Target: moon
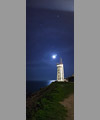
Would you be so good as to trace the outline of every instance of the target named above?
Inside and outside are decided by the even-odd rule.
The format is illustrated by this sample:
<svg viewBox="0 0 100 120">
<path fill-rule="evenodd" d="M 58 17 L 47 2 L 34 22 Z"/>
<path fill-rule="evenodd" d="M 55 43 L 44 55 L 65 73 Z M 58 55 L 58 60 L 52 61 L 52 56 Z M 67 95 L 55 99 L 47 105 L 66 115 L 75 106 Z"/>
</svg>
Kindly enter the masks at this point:
<svg viewBox="0 0 100 120">
<path fill-rule="evenodd" d="M 51 58 L 56 59 L 57 55 L 58 54 L 55 54 L 51 56 L 53 57 Z"/>
</svg>

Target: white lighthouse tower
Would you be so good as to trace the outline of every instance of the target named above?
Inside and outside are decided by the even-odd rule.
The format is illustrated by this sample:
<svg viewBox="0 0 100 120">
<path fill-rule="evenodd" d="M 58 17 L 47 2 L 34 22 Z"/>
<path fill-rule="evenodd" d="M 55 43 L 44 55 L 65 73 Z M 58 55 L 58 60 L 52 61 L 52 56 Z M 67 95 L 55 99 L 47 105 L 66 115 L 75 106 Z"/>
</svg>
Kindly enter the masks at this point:
<svg viewBox="0 0 100 120">
<path fill-rule="evenodd" d="M 64 69 L 62 61 L 62 59 L 60 59 L 60 63 L 58 64 L 57 65 L 57 81 L 60 82 L 64 82 Z"/>
</svg>

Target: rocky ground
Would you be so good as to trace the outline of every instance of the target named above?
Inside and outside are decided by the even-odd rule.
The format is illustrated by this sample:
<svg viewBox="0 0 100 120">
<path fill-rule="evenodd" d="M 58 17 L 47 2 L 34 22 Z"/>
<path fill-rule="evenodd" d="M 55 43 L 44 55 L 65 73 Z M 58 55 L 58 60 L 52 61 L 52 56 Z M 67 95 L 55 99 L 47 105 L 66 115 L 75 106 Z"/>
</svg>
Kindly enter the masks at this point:
<svg viewBox="0 0 100 120">
<path fill-rule="evenodd" d="M 73 94 L 71 95 L 67 98 L 66 98 L 61 102 L 60 102 L 66 109 L 67 107 L 67 115 L 66 120 L 74 120 L 74 95 Z"/>
</svg>

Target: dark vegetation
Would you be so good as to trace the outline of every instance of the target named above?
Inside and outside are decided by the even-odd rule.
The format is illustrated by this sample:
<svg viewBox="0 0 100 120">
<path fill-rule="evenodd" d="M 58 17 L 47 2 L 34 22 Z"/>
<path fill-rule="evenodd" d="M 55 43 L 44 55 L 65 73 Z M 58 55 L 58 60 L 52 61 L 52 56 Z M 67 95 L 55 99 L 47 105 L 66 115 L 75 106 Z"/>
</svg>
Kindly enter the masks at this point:
<svg viewBox="0 0 100 120">
<path fill-rule="evenodd" d="M 74 83 L 66 82 L 54 82 L 47 87 L 43 88 L 39 91 L 35 93 L 28 96 L 27 95 L 26 108 L 26 116 L 27 120 L 64 120 L 66 115 L 67 110 L 58 102 L 63 101 L 63 99 L 68 97 L 70 94 L 74 93 Z"/>
<path fill-rule="evenodd" d="M 71 76 L 67 78 L 64 78 L 70 82 L 74 82 L 74 76 Z"/>
<path fill-rule="evenodd" d="M 70 82 L 74 82 L 74 77 L 72 76 L 70 77 L 68 77 L 68 81 Z"/>
</svg>

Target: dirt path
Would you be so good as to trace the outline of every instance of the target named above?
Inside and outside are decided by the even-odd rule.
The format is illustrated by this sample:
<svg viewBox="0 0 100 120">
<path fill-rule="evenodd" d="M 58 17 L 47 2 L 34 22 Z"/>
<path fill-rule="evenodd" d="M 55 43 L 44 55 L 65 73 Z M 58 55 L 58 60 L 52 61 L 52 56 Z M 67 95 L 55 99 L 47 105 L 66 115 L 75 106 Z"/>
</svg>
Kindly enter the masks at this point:
<svg viewBox="0 0 100 120">
<path fill-rule="evenodd" d="M 71 95 L 67 98 L 64 99 L 64 101 L 60 102 L 63 106 L 64 104 L 64 107 L 68 110 L 66 119 L 64 120 L 74 120 L 74 95 L 73 94 Z"/>
</svg>

